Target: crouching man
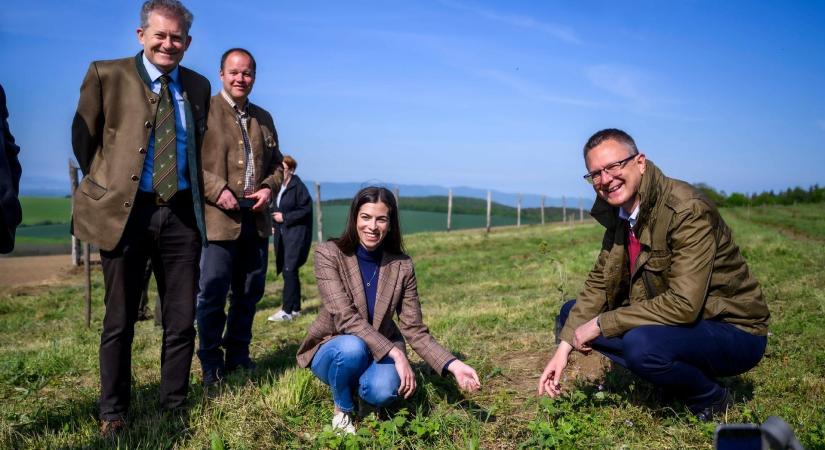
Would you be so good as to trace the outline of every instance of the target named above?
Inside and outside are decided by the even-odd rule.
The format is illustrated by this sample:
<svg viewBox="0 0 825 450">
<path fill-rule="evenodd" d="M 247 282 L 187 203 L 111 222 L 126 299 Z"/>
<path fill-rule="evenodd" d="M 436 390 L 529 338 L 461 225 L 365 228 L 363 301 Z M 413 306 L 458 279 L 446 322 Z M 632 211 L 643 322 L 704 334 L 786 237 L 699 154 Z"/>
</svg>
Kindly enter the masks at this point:
<svg viewBox="0 0 825 450">
<path fill-rule="evenodd" d="M 563 305 L 557 320 L 559 346 L 540 377 L 538 392 L 555 398 L 560 392 L 560 382 L 570 354 L 574 349 L 586 354 L 594 349 L 683 402 L 701 420 L 709 420 L 732 405 L 732 396 L 716 379 L 743 373 L 757 365 L 765 352 L 769 314 L 758 283 L 751 274 L 727 226 L 714 206 L 696 189 L 684 182 L 667 177 L 638 150 L 633 139 L 620 129 L 605 129 L 594 134 L 584 146 L 584 158 L 588 172 L 584 177 L 593 187 L 598 197 L 590 214 L 606 228 L 598 258 L 578 298 Z"/>
</svg>

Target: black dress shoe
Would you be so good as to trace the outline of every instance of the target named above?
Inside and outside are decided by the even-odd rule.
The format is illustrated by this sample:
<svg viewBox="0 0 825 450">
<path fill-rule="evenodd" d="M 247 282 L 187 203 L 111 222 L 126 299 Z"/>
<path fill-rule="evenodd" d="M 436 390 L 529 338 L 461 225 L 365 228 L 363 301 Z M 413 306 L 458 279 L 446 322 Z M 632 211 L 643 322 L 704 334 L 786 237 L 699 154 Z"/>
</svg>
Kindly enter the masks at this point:
<svg viewBox="0 0 825 450">
<path fill-rule="evenodd" d="M 721 399 L 711 404 L 710 406 L 703 409 L 696 413 L 695 417 L 702 422 L 712 422 L 715 416 L 724 415 L 733 405 L 733 398 L 728 389 L 724 389 L 724 394 Z"/>
<path fill-rule="evenodd" d="M 231 373 L 238 370 L 254 371 L 258 367 L 251 359 L 247 359 L 247 360 L 229 365 L 227 365 L 227 373 Z"/>
<path fill-rule="evenodd" d="M 210 369 L 203 372 L 203 387 L 219 386 L 223 382 L 224 378 L 224 373 L 222 369 Z"/>
</svg>

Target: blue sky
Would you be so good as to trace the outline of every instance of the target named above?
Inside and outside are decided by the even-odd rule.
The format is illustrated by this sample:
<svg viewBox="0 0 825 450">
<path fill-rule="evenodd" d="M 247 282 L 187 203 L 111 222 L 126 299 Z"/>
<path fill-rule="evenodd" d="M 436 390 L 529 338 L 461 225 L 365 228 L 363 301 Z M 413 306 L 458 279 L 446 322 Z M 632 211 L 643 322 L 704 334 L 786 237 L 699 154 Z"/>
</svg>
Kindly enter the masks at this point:
<svg viewBox="0 0 825 450">
<path fill-rule="evenodd" d="M 437 1 L 185 2 L 194 13 L 193 42 L 182 63 L 206 75 L 217 93 L 219 57 L 224 49 L 238 45 L 250 49 L 258 61 L 258 77 L 251 99 L 274 114 L 284 151 L 297 157 L 301 177 L 313 180 L 468 186 L 555 196 L 592 196 L 592 191 L 581 179 L 584 168 L 580 149 L 590 134 L 603 127 L 621 127 L 632 134 L 641 149 L 669 175 L 692 182 L 705 182 L 721 190 L 749 192 L 825 183 L 825 2 L 669 1 L 506 2 L 445 0 Z M 81 81 L 90 61 L 131 56 L 141 49 L 135 35 L 140 1 L 31 1 L 6 4 L 0 11 L 0 80 L 7 92 L 12 130 L 21 146 L 25 189 L 68 185 L 66 162 L 71 156 L 70 129 Z"/>
</svg>

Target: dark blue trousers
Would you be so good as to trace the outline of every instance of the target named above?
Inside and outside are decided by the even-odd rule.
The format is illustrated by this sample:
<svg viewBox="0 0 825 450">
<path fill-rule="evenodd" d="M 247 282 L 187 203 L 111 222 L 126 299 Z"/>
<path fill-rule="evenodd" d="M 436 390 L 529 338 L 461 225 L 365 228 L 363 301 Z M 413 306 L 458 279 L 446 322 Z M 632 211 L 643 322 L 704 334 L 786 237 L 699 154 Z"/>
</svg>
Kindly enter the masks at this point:
<svg viewBox="0 0 825 450">
<path fill-rule="evenodd" d="M 205 374 L 209 372 L 231 370 L 239 366 L 248 366 L 251 362 L 249 355 L 249 346 L 252 336 L 251 330 L 257 304 L 263 296 L 268 255 L 268 239 L 258 236 L 254 214 L 248 210 L 243 213 L 242 227 L 240 237 L 233 241 L 212 241 L 202 250 L 201 261 L 200 289 L 197 298 L 197 316 L 199 343 L 198 356 Z M 226 298 L 231 289 L 228 312 L 225 314 Z"/>
<path fill-rule="evenodd" d="M 620 336 L 608 338 L 601 335 L 591 342 L 592 348 L 640 377 L 663 389 L 669 394 L 682 400 L 695 413 L 723 399 L 725 392 L 717 381 L 718 377 L 739 375 L 756 366 L 763 356 L 767 342 L 767 336 L 756 336 L 741 330 L 730 324 L 718 321 L 702 320 L 690 326 L 647 325 L 634 328 Z M 576 300 L 570 300 L 562 306 L 557 321 L 558 331 L 564 324 Z"/>
</svg>

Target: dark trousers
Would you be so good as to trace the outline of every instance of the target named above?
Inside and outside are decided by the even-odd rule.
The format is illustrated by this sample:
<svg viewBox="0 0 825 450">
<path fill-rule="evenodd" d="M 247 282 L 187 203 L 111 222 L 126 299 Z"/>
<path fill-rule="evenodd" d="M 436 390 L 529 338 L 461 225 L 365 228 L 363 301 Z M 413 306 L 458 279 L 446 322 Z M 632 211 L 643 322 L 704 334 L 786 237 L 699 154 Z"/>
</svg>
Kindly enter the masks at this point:
<svg viewBox="0 0 825 450">
<path fill-rule="evenodd" d="M 669 394 L 684 401 L 691 411 L 698 412 L 723 398 L 724 390 L 715 379 L 719 377 L 739 375 L 756 366 L 763 356 L 767 342 L 767 336 L 756 336 L 741 330 L 730 324 L 718 321 L 702 320 L 691 326 L 648 325 L 636 327 L 617 337 L 605 338 L 602 334 L 592 342 L 592 348 L 640 377 L 663 389 Z M 563 326 L 576 300 L 571 300 L 564 304 L 557 319 L 558 331 Z"/>
<path fill-rule="evenodd" d="M 140 300 L 144 285 L 144 272 L 148 259 L 152 261 L 160 299 L 163 333 L 161 355 L 160 400 L 162 408 L 173 409 L 183 406 L 186 399 L 194 344 L 195 331 L 194 327 L 195 297 L 198 280 L 198 263 L 201 246 L 190 193 L 185 191 L 176 194 L 169 206 L 155 206 L 154 195 L 138 193 L 119 244 L 112 251 L 100 251 L 105 285 L 105 312 L 100 348 L 100 374 L 101 382 L 100 417 L 104 420 L 123 418 L 127 413 L 130 402 L 131 375 L 131 348 Z"/>
<path fill-rule="evenodd" d="M 283 269 L 282 274 L 284 282 L 283 291 L 283 304 L 282 308 L 284 312 L 289 313 L 295 312 L 301 310 L 301 289 L 299 277 L 299 268 L 297 267 L 293 269 Z"/>
<path fill-rule="evenodd" d="M 282 310 L 289 314 L 301 310 L 301 289 L 299 277 L 299 273 L 300 267 L 287 267 L 284 265 L 282 272 L 283 280 L 284 284 L 283 289 Z M 285 245 L 284 240 L 280 239 L 276 251 L 279 253 L 278 258 L 284 260 Z"/>
<path fill-rule="evenodd" d="M 200 288 L 197 299 L 197 315 L 199 342 L 198 354 L 204 373 L 227 370 L 250 365 L 249 347 L 252 337 L 252 326 L 257 304 L 263 296 L 268 254 L 268 238 L 262 238 L 258 235 L 254 213 L 246 209 L 243 213 L 240 237 L 233 241 L 210 241 L 208 246 L 202 250 Z M 225 313 L 226 298 L 231 289 L 228 313 Z"/>
</svg>

